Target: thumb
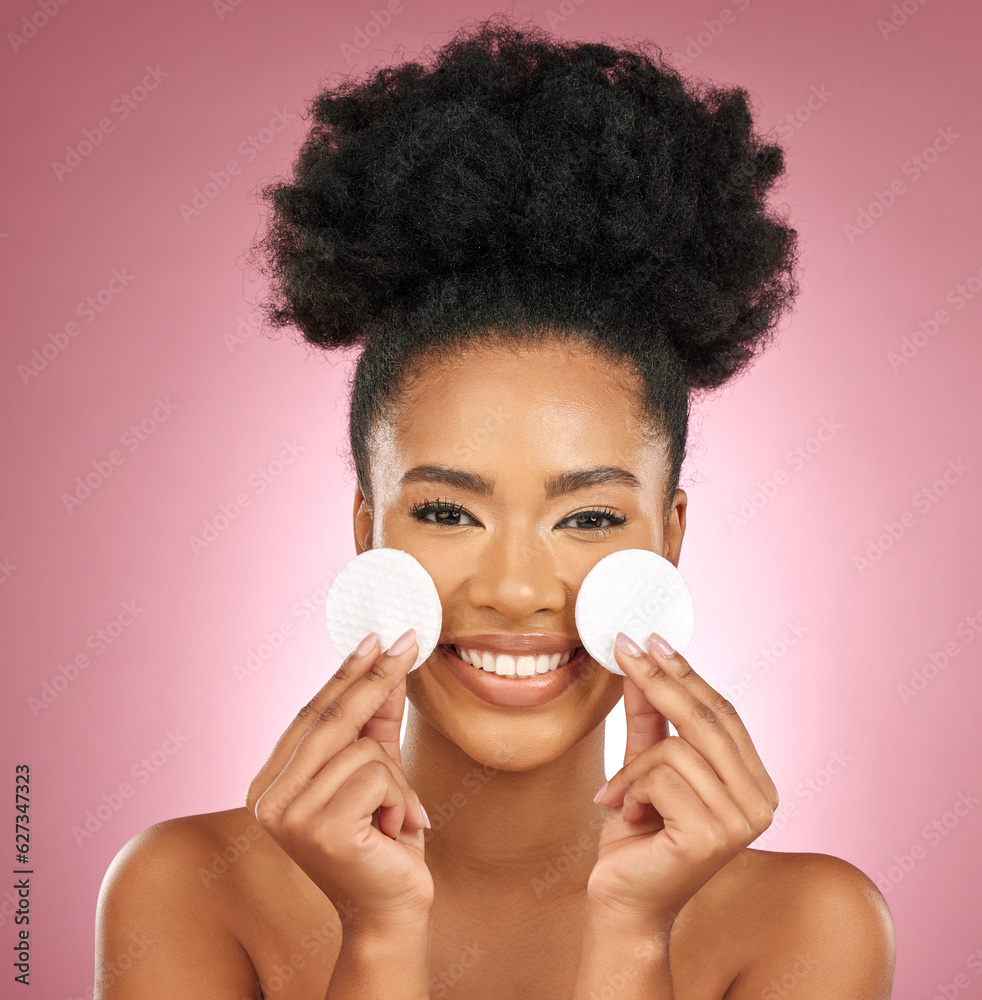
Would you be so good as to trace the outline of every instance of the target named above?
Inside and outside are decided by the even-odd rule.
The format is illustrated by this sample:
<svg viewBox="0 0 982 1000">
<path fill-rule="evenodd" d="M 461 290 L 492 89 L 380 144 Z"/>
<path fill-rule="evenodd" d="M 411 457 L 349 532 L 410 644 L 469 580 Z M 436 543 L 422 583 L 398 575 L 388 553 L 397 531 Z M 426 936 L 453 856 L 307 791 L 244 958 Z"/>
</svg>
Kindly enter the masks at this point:
<svg viewBox="0 0 982 1000">
<path fill-rule="evenodd" d="M 648 700 L 641 689 L 626 675 L 623 683 L 627 735 L 624 760 L 624 767 L 638 755 L 668 736 L 668 720 Z"/>
<path fill-rule="evenodd" d="M 401 767 L 400 734 L 406 699 L 406 681 L 404 677 L 362 728 L 360 735 L 376 739 L 394 761 Z"/>
</svg>

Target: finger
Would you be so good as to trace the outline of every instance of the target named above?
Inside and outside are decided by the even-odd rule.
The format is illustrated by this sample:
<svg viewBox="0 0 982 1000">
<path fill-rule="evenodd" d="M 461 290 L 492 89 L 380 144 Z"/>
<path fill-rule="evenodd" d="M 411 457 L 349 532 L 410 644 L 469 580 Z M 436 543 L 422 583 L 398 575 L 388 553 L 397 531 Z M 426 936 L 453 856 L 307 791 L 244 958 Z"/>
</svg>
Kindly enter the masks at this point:
<svg viewBox="0 0 982 1000">
<path fill-rule="evenodd" d="M 635 786 L 642 788 L 648 774 L 657 767 L 667 765 L 673 768 L 687 783 L 726 832 L 730 842 L 745 846 L 758 836 L 770 823 L 772 814 L 759 788 L 755 790 L 752 801 L 747 803 L 736 800 L 709 763 L 689 744 L 680 736 L 670 736 L 611 778 L 600 803 L 612 808 L 639 799 Z"/>
<path fill-rule="evenodd" d="M 284 831 L 309 829 L 344 792 L 347 802 L 358 802 L 357 815 L 349 809 L 348 818 L 353 825 L 356 821 L 372 821 L 373 813 L 379 811 L 379 829 L 394 840 L 405 823 L 418 830 L 425 826 L 419 807 L 419 799 L 400 768 L 373 739 L 360 739 L 341 751 L 326 765 L 286 807 L 280 818 L 280 826 Z M 335 809 L 330 809 L 331 815 L 345 817 Z M 354 796 L 356 790 L 361 797 L 356 800 Z"/>
<path fill-rule="evenodd" d="M 642 691 L 630 677 L 625 676 L 623 685 L 624 703 L 626 719 L 626 742 L 624 760 L 625 766 L 636 757 L 668 736 L 668 722 L 664 715 L 650 703 Z"/>
<path fill-rule="evenodd" d="M 777 808 L 779 801 L 777 789 L 761 760 L 742 720 L 732 703 L 710 685 L 696 672 L 682 655 L 674 650 L 668 655 L 662 654 L 656 639 L 660 639 L 665 648 L 671 648 L 666 641 L 652 632 L 652 640 L 648 652 L 656 659 L 661 659 L 669 670 L 677 667 L 676 679 L 685 686 L 694 691 L 695 695 L 716 715 L 728 732 L 736 745 L 745 764 L 767 799 L 772 810 Z"/>
<path fill-rule="evenodd" d="M 628 655 L 615 646 L 614 650 L 617 661 L 650 702 L 670 720 L 678 733 L 708 761 L 736 798 L 743 797 L 752 802 L 754 788 L 759 789 L 770 802 L 773 796 L 772 808 L 776 806 L 776 791 L 733 707 L 698 676 L 680 653 L 664 656 L 653 644 L 649 652 L 636 657 Z M 708 691 L 714 696 L 710 699 L 723 713 L 718 715 L 700 696 L 701 691 Z M 750 758 L 746 761 L 735 737 L 741 733 Z"/>
<path fill-rule="evenodd" d="M 679 846 L 678 835 L 680 830 L 692 836 L 706 836 L 708 830 L 716 830 L 716 822 L 712 813 L 686 779 L 669 764 L 658 764 L 632 784 L 621 807 L 622 821 L 637 823 L 644 819 L 649 806 L 658 814 L 666 834 Z"/>
<path fill-rule="evenodd" d="M 388 698 L 392 690 L 402 681 L 415 660 L 418 650 L 415 641 L 410 647 L 397 654 L 383 653 L 352 683 L 314 717 L 296 745 L 286 764 L 270 783 L 265 794 L 273 792 L 285 802 L 293 799 L 328 760 L 356 740 L 367 723 Z"/>
<path fill-rule="evenodd" d="M 401 769 L 402 765 L 400 744 L 401 728 L 406 699 L 406 681 L 404 676 L 359 732 L 361 737 L 370 737 L 378 742 Z M 414 644 L 414 660 L 418 650 Z"/>
<path fill-rule="evenodd" d="M 418 826 L 425 826 L 418 796 L 406 777 L 400 765 L 372 738 L 362 737 L 332 757 L 310 781 L 293 801 L 302 811 L 305 807 L 310 813 L 321 808 L 354 773 L 374 761 L 386 767 L 392 780 L 401 792 L 403 805 L 408 804 L 419 820 Z M 384 805 L 377 803 L 373 808 L 389 808 L 391 803 L 387 801 Z"/>
<path fill-rule="evenodd" d="M 332 703 L 348 688 L 367 672 L 379 655 L 378 637 L 373 633 L 368 634 L 375 640 L 364 653 L 359 654 L 356 649 L 343 660 L 335 673 L 300 711 L 278 740 L 272 752 L 250 784 L 246 797 L 246 806 L 253 812 L 258 799 L 291 757 L 301 737 L 325 708 Z"/>
<path fill-rule="evenodd" d="M 393 787 L 376 767 L 365 767 L 350 777 L 330 800 L 311 812 L 295 810 L 292 804 L 276 827 L 267 827 L 281 843 L 293 849 L 293 855 L 300 860 L 310 855 L 310 845 L 316 845 L 317 865 L 322 867 L 325 857 L 334 865 L 343 866 L 364 857 L 366 847 L 370 848 L 375 835 L 372 831 L 374 809 L 369 803 L 389 802 L 396 807 L 399 797 Z M 385 836 L 390 836 L 390 830 L 380 830 Z M 307 871 L 316 880 L 317 871 Z"/>
<path fill-rule="evenodd" d="M 386 780 L 382 785 L 372 771 L 363 768 L 341 787 L 332 803 L 329 820 L 327 807 L 323 807 L 319 816 L 314 816 L 314 823 L 328 821 L 333 829 L 335 819 L 343 825 L 342 830 L 350 831 L 364 824 L 360 834 L 368 843 L 374 835 L 369 831 L 374 827 L 385 836 L 397 841 L 404 827 L 414 831 L 423 827 L 420 822 L 413 827 L 412 809 L 407 809 L 408 803 L 397 783 Z M 346 841 L 350 846 L 357 847 L 360 839 L 357 834 Z M 375 812 L 379 812 L 377 825 L 372 816 Z"/>
</svg>

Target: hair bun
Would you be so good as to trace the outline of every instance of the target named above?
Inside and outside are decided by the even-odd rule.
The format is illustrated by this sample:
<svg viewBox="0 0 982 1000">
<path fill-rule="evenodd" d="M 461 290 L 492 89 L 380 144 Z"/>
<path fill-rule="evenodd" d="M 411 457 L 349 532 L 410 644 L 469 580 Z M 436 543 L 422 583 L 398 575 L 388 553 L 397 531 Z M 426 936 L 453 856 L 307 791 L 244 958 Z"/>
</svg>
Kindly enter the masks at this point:
<svg viewBox="0 0 982 1000">
<path fill-rule="evenodd" d="M 575 43 L 554 38 L 533 24 L 519 27 L 495 15 L 469 29 L 461 29 L 426 65 L 409 61 L 324 90 L 311 101 L 312 124 L 295 161 L 293 178 L 265 185 L 261 193 L 274 209 L 268 230 L 251 248 L 271 282 L 271 300 L 262 310 L 272 327 L 296 326 L 308 341 L 328 349 L 356 345 L 378 330 L 398 337 L 402 319 L 439 301 L 460 300 L 462 288 L 477 302 L 521 287 L 534 307 L 549 289 L 563 285 L 578 302 L 605 302 L 635 338 L 664 337 L 673 345 L 690 388 L 715 388 L 743 369 L 767 342 L 797 291 L 794 272 L 797 233 L 766 206 L 765 196 L 784 169 L 783 151 L 755 134 L 746 90 L 688 83 L 643 44 L 618 49 L 603 43 Z"/>
</svg>

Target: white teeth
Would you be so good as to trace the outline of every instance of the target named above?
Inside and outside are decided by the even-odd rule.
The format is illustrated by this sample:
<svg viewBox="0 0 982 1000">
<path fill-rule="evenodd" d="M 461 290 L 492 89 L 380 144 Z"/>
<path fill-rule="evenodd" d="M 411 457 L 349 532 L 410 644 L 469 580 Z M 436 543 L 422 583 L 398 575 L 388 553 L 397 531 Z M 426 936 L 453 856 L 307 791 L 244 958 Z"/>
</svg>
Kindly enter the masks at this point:
<svg viewBox="0 0 982 1000">
<path fill-rule="evenodd" d="M 461 659 L 477 668 L 502 676 L 515 677 L 530 677 L 552 671 L 567 663 L 576 650 L 553 654 L 523 655 L 494 654 L 488 651 L 469 650 L 454 646 L 455 651 Z"/>
<path fill-rule="evenodd" d="M 515 657 L 507 654 L 495 655 L 495 672 L 500 675 L 516 675 L 516 670 Z"/>
</svg>

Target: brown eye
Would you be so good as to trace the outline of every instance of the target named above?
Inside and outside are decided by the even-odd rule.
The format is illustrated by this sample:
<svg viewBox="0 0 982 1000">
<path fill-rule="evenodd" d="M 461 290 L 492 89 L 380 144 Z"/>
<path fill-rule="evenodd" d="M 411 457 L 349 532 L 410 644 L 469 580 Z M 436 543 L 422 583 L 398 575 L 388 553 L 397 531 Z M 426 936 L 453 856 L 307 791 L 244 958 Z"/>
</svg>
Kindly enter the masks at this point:
<svg viewBox="0 0 982 1000">
<path fill-rule="evenodd" d="M 627 519 L 608 510 L 586 510 L 568 516 L 564 521 L 574 520 L 606 520 L 610 522 L 610 526 L 579 526 L 579 530 L 585 530 L 603 534 L 610 532 L 613 528 L 622 525 Z"/>
<path fill-rule="evenodd" d="M 444 514 L 451 518 L 462 516 L 471 517 L 460 504 L 453 503 L 431 502 L 427 501 L 420 504 L 414 504 L 410 510 L 411 516 L 423 523 L 442 525 L 453 527 L 462 525 L 451 520 L 429 519 L 429 513 Z"/>
</svg>

